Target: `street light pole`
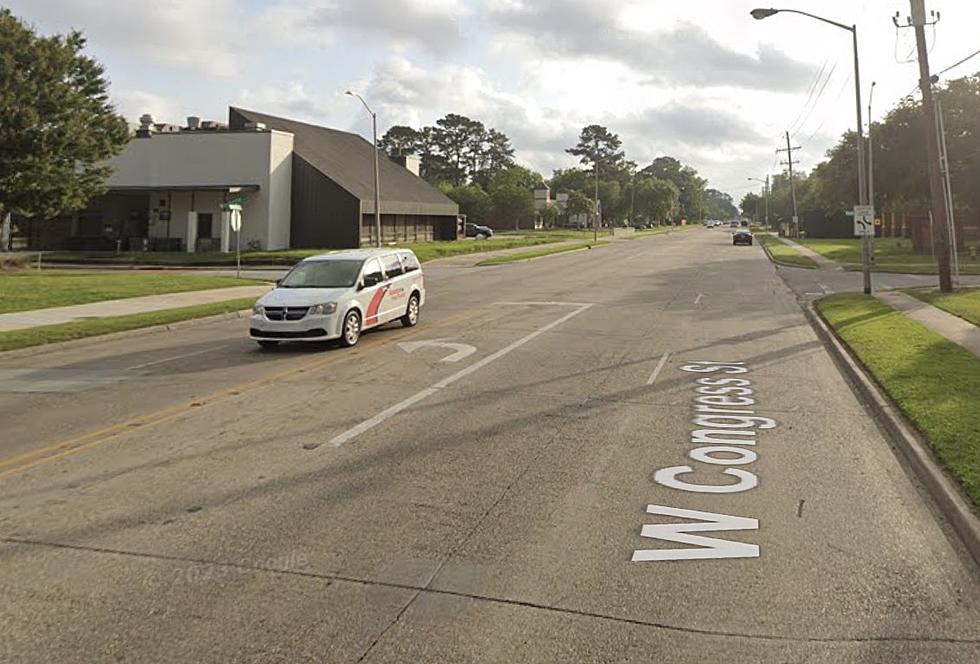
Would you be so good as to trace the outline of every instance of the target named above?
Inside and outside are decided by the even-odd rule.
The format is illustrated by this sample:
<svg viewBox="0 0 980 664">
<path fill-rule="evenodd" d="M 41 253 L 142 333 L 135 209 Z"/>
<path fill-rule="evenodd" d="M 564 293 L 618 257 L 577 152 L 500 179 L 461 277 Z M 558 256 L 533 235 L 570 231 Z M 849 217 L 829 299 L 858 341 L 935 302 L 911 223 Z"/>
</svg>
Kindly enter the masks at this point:
<svg viewBox="0 0 980 664">
<path fill-rule="evenodd" d="M 594 236 L 594 242 L 597 242 L 598 238 L 599 209 L 599 179 L 598 140 L 595 141 L 595 151 L 593 156 L 595 169 L 595 187 L 594 210 L 594 220 L 593 224 Z"/>
<path fill-rule="evenodd" d="M 374 164 L 374 206 L 375 228 L 375 247 L 381 247 L 381 226 L 380 193 L 379 156 L 377 132 L 377 115 L 369 106 L 361 95 L 348 90 L 345 94 L 355 97 L 361 101 L 365 108 L 372 118 L 373 132 Z"/>
<path fill-rule="evenodd" d="M 759 178 L 749 177 L 748 180 L 752 181 L 756 181 L 764 184 L 765 212 L 765 228 L 768 233 L 769 229 L 769 217 L 770 219 L 769 204 L 770 197 L 769 188 L 769 174 L 767 174 L 764 180 Z"/>
<path fill-rule="evenodd" d="M 866 182 L 866 166 L 864 154 L 863 124 L 861 102 L 860 73 L 859 54 L 856 25 L 850 26 L 803 11 L 790 9 L 758 8 L 750 12 L 751 16 L 758 21 L 779 13 L 790 13 L 799 14 L 820 21 L 850 32 L 852 36 L 854 68 L 855 94 L 858 182 L 858 199 L 860 205 L 866 205 L 868 201 L 868 190 Z M 870 237 L 864 234 L 862 243 L 864 263 L 864 293 L 869 296 L 872 291 L 870 265 Z"/>
</svg>

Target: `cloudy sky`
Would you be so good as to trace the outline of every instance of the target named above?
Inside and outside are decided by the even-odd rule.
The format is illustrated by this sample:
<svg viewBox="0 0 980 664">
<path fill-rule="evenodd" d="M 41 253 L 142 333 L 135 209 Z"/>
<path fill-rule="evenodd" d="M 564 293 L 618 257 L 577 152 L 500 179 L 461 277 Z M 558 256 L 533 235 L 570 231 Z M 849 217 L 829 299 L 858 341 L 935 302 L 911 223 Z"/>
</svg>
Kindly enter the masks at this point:
<svg viewBox="0 0 980 664">
<path fill-rule="evenodd" d="M 753 186 L 747 179 L 780 169 L 774 151 L 789 128 L 803 169 L 812 167 L 841 132 L 854 126 L 853 68 L 849 33 L 804 17 L 786 14 L 755 22 L 748 13 L 758 3 L 740 0 L 164 0 L 3 0 L 3 4 L 45 34 L 77 28 L 89 37 L 89 52 L 106 65 L 117 105 L 129 120 L 149 111 L 160 121 L 182 122 L 187 114 L 225 120 L 229 103 L 370 135 L 370 123 L 359 104 L 342 93 L 348 88 L 361 92 L 378 112 L 382 131 L 392 124 L 427 125 L 449 112 L 463 113 L 509 134 L 521 161 L 545 174 L 576 163 L 565 152 L 585 124 L 602 123 L 621 136 L 628 156 L 642 165 L 666 153 L 693 165 L 717 187 L 739 198 Z M 871 81 L 876 81 L 873 116 L 878 117 L 916 85 L 913 31 L 895 29 L 890 17 L 909 14 L 909 0 L 787 0 L 776 6 L 810 11 L 859 28 L 865 108 Z M 927 7 L 942 13 L 942 20 L 927 32 L 935 72 L 980 48 L 980 3 L 975 0 L 927 0 Z M 952 77 L 980 71 L 979 58 L 947 74 Z"/>
</svg>

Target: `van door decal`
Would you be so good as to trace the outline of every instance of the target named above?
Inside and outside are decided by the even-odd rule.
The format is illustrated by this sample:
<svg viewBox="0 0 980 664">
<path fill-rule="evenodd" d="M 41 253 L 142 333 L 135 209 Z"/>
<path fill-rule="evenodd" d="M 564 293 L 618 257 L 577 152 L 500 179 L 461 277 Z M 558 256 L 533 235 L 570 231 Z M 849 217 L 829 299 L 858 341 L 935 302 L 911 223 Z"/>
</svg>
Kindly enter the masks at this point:
<svg viewBox="0 0 980 664">
<path fill-rule="evenodd" d="M 365 325 L 374 325 L 378 319 L 378 311 L 383 298 L 389 287 L 389 284 L 385 284 L 377 289 L 373 295 L 367 309 L 366 316 Z"/>
</svg>

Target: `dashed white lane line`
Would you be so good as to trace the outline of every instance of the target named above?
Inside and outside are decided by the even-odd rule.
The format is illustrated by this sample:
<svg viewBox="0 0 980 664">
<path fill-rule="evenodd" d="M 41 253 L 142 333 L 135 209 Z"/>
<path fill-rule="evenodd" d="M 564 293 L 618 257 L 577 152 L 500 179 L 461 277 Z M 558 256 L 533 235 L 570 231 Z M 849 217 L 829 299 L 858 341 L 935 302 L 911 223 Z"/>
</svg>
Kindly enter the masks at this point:
<svg viewBox="0 0 980 664">
<path fill-rule="evenodd" d="M 695 306 L 699 304 L 703 297 L 703 293 L 699 293 L 695 299 L 694 302 Z"/>
<path fill-rule="evenodd" d="M 668 361 L 671 354 L 668 350 L 661 358 L 658 364 L 649 378 L 646 383 L 646 385 L 652 385 L 655 381 L 665 366 Z"/>
<path fill-rule="evenodd" d="M 331 447 L 339 447 L 415 404 L 499 359 L 548 331 L 560 325 L 589 308 L 593 304 L 579 304 L 557 303 L 551 304 L 576 306 L 575 310 L 521 338 L 500 350 L 466 367 L 446 378 L 375 415 L 331 439 L 328 444 Z M 515 302 L 506 304 L 531 305 L 539 305 L 540 303 Z"/>
</svg>

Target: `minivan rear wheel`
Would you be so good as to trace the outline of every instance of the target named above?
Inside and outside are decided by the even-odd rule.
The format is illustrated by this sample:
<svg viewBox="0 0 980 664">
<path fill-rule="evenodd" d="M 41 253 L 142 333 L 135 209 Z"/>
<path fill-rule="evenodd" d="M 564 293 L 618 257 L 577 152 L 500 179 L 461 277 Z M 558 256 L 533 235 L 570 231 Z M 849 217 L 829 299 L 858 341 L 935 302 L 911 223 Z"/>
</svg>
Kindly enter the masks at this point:
<svg viewBox="0 0 980 664">
<path fill-rule="evenodd" d="M 344 347 L 352 347 L 358 342 L 361 331 L 361 319 L 358 311 L 350 311 L 344 319 L 340 341 Z"/>
<path fill-rule="evenodd" d="M 418 321 L 420 310 L 420 300 L 418 295 L 413 293 L 410 298 L 407 307 L 406 314 L 400 319 L 403 326 L 406 327 L 412 327 L 416 325 Z"/>
</svg>

